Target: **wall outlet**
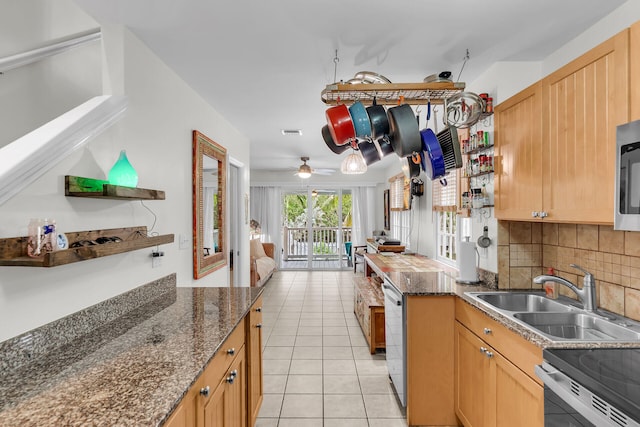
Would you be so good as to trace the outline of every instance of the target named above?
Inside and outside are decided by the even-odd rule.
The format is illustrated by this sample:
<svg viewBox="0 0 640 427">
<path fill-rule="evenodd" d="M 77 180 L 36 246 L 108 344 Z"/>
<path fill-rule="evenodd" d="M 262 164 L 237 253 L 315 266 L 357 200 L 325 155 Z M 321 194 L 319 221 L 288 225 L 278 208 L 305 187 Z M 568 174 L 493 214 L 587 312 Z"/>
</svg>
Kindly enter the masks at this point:
<svg viewBox="0 0 640 427">
<path fill-rule="evenodd" d="M 179 236 L 179 249 L 182 250 L 186 249 L 190 249 L 190 247 L 191 237 L 187 235 L 181 234 Z"/>
<path fill-rule="evenodd" d="M 162 262 L 162 257 L 164 256 L 164 252 L 153 250 L 151 254 L 152 260 L 152 268 L 156 268 L 161 266 Z"/>
</svg>

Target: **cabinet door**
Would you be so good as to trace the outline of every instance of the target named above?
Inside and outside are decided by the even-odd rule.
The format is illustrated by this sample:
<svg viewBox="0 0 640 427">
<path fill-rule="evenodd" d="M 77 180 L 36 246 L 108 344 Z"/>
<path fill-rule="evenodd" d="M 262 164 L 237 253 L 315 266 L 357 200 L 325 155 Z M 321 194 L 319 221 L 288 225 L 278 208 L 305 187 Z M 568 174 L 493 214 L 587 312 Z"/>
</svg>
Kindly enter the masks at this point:
<svg viewBox="0 0 640 427">
<path fill-rule="evenodd" d="M 541 185 L 542 163 L 542 114 L 541 110 L 542 100 L 542 83 L 538 82 L 495 107 L 494 145 L 495 155 L 494 161 L 495 193 L 495 215 L 497 219 L 534 221 L 532 211 L 542 211 L 542 189 Z"/>
<path fill-rule="evenodd" d="M 485 421 L 489 416 L 494 401 L 488 392 L 490 364 L 490 360 L 481 349 L 488 347 L 485 343 L 458 322 L 455 323 L 455 375 L 455 412 L 466 427 L 491 425 Z"/>
<path fill-rule="evenodd" d="M 226 398 L 227 400 L 227 395 L 230 391 L 225 378 L 216 388 L 205 406 L 203 411 L 204 419 L 203 427 L 227 426 L 226 421 L 229 417 L 228 411 L 229 409 L 225 403 Z"/>
<path fill-rule="evenodd" d="M 245 427 L 248 425 L 247 421 L 248 417 L 247 397 L 247 373 L 245 347 L 243 347 L 234 361 L 231 365 L 229 375 L 234 377 L 234 381 L 226 383 L 229 390 L 225 397 L 225 404 L 229 417 L 225 426 L 234 427 Z"/>
<path fill-rule="evenodd" d="M 549 221 L 563 221 L 613 224 L 616 126 L 627 122 L 629 115 L 629 30 L 625 30 L 548 76 L 543 81 L 545 132 L 542 140 L 547 142 L 543 155 L 543 205 Z"/>
<path fill-rule="evenodd" d="M 249 329 L 247 334 L 248 338 L 246 347 L 248 352 L 247 359 L 248 381 L 248 402 L 250 426 L 254 426 L 263 398 L 263 383 L 262 360 L 262 298 L 261 296 L 251 309 L 249 316 Z"/>
<path fill-rule="evenodd" d="M 204 407 L 204 427 L 245 427 L 247 424 L 247 399 L 245 353 L 245 348 L 243 345 L 227 372 Z"/>
<path fill-rule="evenodd" d="M 532 379 L 497 352 L 493 352 L 491 370 L 489 394 L 495 397 L 495 418 L 486 424 L 498 427 L 510 427 L 514 426 L 527 427 L 539 427 L 544 425 L 544 388 Z"/>
</svg>

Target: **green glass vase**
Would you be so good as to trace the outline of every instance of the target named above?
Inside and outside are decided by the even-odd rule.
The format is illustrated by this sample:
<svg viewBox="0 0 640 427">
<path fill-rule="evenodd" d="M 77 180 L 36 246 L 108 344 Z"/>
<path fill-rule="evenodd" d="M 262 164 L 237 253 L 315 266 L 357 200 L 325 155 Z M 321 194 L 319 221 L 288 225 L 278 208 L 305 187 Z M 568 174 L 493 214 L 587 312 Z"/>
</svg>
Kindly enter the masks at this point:
<svg viewBox="0 0 640 427">
<path fill-rule="evenodd" d="M 129 161 L 125 150 L 121 150 L 120 154 L 118 159 L 109 172 L 108 177 L 109 184 L 130 187 L 136 187 L 138 182 L 138 174 Z"/>
</svg>

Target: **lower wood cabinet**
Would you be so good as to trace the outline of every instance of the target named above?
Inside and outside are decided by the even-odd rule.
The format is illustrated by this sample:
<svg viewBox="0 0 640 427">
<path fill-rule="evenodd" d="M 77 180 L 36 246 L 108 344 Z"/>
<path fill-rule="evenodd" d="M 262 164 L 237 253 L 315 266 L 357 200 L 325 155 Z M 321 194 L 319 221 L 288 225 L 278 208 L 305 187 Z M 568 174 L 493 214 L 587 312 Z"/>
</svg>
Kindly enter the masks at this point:
<svg viewBox="0 0 640 427">
<path fill-rule="evenodd" d="M 354 311 L 369 346 L 370 353 L 375 354 L 377 348 L 385 348 L 384 297 L 379 283 L 375 283 L 371 277 L 354 277 Z"/>
<path fill-rule="evenodd" d="M 208 401 L 204 406 L 204 427 L 215 427 L 219 426 L 232 427 L 247 427 L 247 384 L 245 350 L 243 345 L 234 360 Z"/>
<path fill-rule="evenodd" d="M 262 296 L 252 306 L 250 311 L 221 346 L 217 353 L 187 393 L 164 425 L 166 427 L 250 427 L 254 425 L 262 402 L 263 394 L 262 371 Z"/>
<path fill-rule="evenodd" d="M 252 307 L 248 317 L 246 337 L 247 337 L 247 342 L 246 346 L 247 352 L 248 384 L 248 403 L 249 425 L 254 426 L 262 403 L 263 397 L 263 390 L 262 341 L 262 295 Z"/>
<path fill-rule="evenodd" d="M 454 385 L 452 380 L 454 373 L 454 328 L 455 296 L 407 296 L 407 341 L 407 403 L 406 414 L 408 425 L 449 426 L 458 425 L 454 407 Z"/>
<path fill-rule="evenodd" d="M 534 366 L 542 361 L 542 351 L 535 346 L 462 301 L 456 301 L 455 341 L 455 407 L 456 413 L 465 426 L 521 426 L 542 427 L 544 423 L 544 391 L 543 386 L 533 373 Z"/>
</svg>

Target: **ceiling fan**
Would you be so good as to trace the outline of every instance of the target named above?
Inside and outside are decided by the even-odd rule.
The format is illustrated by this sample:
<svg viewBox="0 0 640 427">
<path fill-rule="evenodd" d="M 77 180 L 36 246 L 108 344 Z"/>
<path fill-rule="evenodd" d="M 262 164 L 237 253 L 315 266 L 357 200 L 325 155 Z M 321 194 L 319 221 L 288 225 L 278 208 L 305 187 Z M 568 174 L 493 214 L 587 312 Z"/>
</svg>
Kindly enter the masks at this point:
<svg viewBox="0 0 640 427">
<path fill-rule="evenodd" d="M 312 169 L 308 164 L 307 166 L 307 161 L 309 161 L 309 157 L 304 157 L 304 155 L 301 159 L 303 163 L 294 174 L 303 179 L 307 179 L 311 177 L 312 174 L 323 175 L 331 175 L 336 171 L 333 169 Z"/>
</svg>

